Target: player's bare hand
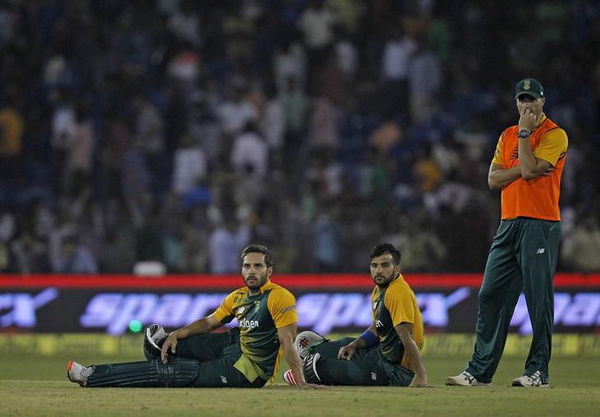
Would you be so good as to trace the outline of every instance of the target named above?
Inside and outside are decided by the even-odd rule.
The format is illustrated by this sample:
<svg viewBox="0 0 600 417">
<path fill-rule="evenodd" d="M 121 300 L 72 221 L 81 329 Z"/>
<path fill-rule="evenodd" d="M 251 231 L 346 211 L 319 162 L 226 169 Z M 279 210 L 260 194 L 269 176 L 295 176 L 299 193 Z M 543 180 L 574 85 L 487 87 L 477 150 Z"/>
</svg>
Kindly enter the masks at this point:
<svg viewBox="0 0 600 417">
<path fill-rule="evenodd" d="M 537 125 L 538 118 L 535 114 L 531 109 L 524 109 L 520 112 L 520 116 L 518 124 L 519 128 L 527 130 L 531 132 Z"/>
<path fill-rule="evenodd" d="M 432 387 L 432 386 L 428 384 L 427 377 L 428 376 L 422 375 L 423 376 L 417 375 L 416 375 L 413 380 L 409 387 L 416 388 L 423 388 Z"/>
<path fill-rule="evenodd" d="M 316 384 L 308 383 L 306 383 L 306 384 L 298 386 L 299 388 L 303 389 L 314 390 L 318 390 L 329 389 L 329 386 Z"/>
<path fill-rule="evenodd" d="M 356 353 L 357 347 L 354 343 L 351 343 L 347 345 L 340 348 L 338 352 L 338 359 L 342 359 L 351 360 L 355 353 Z"/>
<path fill-rule="evenodd" d="M 174 354 L 176 353 L 176 349 L 178 341 L 177 342 L 177 337 L 172 333 L 171 333 L 164 342 L 162 346 L 161 353 L 161 358 L 163 363 L 166 363 L 168 359 L 169 351 Z"/>
</svg>

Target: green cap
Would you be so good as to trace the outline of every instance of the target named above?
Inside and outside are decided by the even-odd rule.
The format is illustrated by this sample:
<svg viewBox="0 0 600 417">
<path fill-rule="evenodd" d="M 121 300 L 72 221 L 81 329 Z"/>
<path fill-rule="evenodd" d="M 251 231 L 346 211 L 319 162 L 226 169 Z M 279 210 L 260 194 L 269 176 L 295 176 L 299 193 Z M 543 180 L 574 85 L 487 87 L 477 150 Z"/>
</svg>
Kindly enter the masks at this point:
<svg viewBox="0 0 600 417">
<path fill-rule="evenodd" d="M 515 97 L 518 98 L 518 97 L 526 94 L 531 96 L 537 99 L 538 98 L 544 97 L 544 88 L 538 80 L 531 78 L 526 78 L 516 83 L 515 93 Z"/>
</svg>

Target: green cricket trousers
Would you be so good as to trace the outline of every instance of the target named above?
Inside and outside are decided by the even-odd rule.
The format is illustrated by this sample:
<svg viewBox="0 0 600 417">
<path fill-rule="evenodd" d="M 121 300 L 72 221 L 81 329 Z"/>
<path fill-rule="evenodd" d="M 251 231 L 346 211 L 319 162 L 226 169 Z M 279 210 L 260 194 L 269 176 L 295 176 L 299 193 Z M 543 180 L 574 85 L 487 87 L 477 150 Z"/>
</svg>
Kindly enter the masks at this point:
<svg viewBox="0 0 600 417">
<path fill-rule="evenodd" d="M 333 341 L 323 342 L 312 349 L 312 353 L 319 353 L 321 357 L 315 366 L 323 384 L 328 385 L 380 386 L 409 386 L 414 376 L 413 372 L 397 363 L 390 362 L 383 357 L 377 347 L 366 349 L 358 349 L 352 360 L 337 359 L 339 349 L 354 340 L 354 338 L 344 338 Z"/>
<path fill-rule="evenodd" d="M 86 386 L 91 387 L 227 387 L 256 388 L 264 386 L 266 381 L 259 378 L 251 383 L 239 370 L 234 367 L 235 362 L 239 359 L 242 353 L 239 341 L 239 329 L 235 328 L 228 333 L 212 333 L 197 335 L 178 341 L 177 354 L 171 355 L 168 362 L 163 364 L 159 357 L 147 361 L 94 365 L 94 372 L 89 376 Z"/>
<path fill-rule="evenodd" d="M 502 221 L 493 240 L 486 265 L 482 284 L 478 297 L 478 312 L 476 330 L 476 341 L 473 356 L 465 370 L 473 375 L 478 381 L 486 383 L 491 382 L 504 349 L 511 319 L 520 294 L 524 292 L 533 331 L 533 336 L 529 353 L 525 365 L 524 375 L 531 375 L 539 369 L 544 383 L 549 382 L 548 365 L 550 361 L 554 310 L 553 276 L 556 268 L 560 235 L 560 222 L 521 217 Z"/>
</svg>

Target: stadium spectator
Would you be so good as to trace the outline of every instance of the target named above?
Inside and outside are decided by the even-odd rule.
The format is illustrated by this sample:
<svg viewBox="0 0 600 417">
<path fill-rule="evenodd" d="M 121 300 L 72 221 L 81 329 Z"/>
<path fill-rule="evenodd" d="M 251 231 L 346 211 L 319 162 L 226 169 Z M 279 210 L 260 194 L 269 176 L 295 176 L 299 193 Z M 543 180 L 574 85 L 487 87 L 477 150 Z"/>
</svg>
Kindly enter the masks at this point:
<svg viewBox="0 0 600 417">
<path fill-rule="evenodd" d="M 47 256 L 47 249 L 45 241 L 36 236 L 31 232 L 23 229 L 21 235 L 13 240 L 9 249 L 9 263 L 11 260 L 14 264 L 8 270 L 22 274 L 42 273 L 46 272 L 50 269 L 49 260 Z"/>
<path fill-rule="evenodd" d="M 284 137 L 286 130 L 286 119 L 285 110 L 281 98 L 277 95 L 277 91 L 274 86 L 268 86 L 266 93 L 266 100 L 265 107 L 260 119 L 260 132 L 262 137 L 264 137 L 271 150 L 274 151 L 280 152 L 284 144 Z"/>
<path fill-rule="evenodd" d="M 234 218 L 227 216 L 222 225 L 217 226 L 214 231 L 210 234 L 208 241 L 209 253 L 210 253 L 209 262 L 209 271 L 212 273 L 233 273 L 237 271 L 239 265 L 235 254 L 249 242 L 251 229 L 245 224 L 241 224 Z"/>
<path fill-rule="evenodd" d="M 97 264 L 90 251 L 76 236 L 66 236 L 61 240 L 59 248 L 53 250 L 51 259 L 52 267 L 52 271 L 56 273 L 69 274 L 94 274 L 98 272 Z M 34 252 L 34 256 L 39 254 Z"/>
<path fill-rule="evenodd" d="M 207 163 L 205 154 L 202 148 L 196 143 L 191 135 L 187 135 L 183 137 L 182 142 L 175 152 L 174 158 L 172 184 L 171 189 L 174 194 L 178 196 L 182 196 L 190 191 L 199 183 L 204 180 L 207 174 Z"/>
<path fill-rule="evenodd" d="M 600 251 L 600 228 L 593 215 L 578 223 L 563 241 L 561 254 L 567 265 L 578 271 L 585 272 L 592 272 L 600 270 L 600 259 L 597 255 Z M 595 218 L 599 215 L 596 213 Z"/>
<path fill-rule="evenodd" d="M 270 150 L 268 145 L 259 133 L 255 121 L 249 121 L 240 134 L 235 137 L 232 148 L 231 155 L 231 165 L 236 172 L 244 175 L 255 176 L 259 178 L 264 178 L 269 168 L 269 156 Z"/>
<path fill-rule="evenodd" d="M 72 134 L 67 137 L 66 150 L 66 161 L 64 183 L 64 188 L 69 195 L 79 195 L 85 189 L 90 187 L 90 183 L 93 165 L 93 159 L 95 143 L 93 128 L 91 121 L 84 109 L 81 108 L 76 110 L 76 116 L 74 128 Z"/>
<path fill-rule="evenodd" d="M 413 39 L 406 36 L 403 32 L 402 25 L 392 28 L 389 37 L 385 42 L 383 48 L 381 67 L 381 79 L 382 83 L 381 87 L 382 95 L 387 106 L 389 106 L 388 111 L 407 115 L 409 99 L 408 81 L 409 67 L 411 63 L 412 55 L 417 51 L 417 42 Z"/>
<path fill-rule="evenodd" d="M 23 147 L 23 135 L 24 123 L 22 114 L 18 106 L 18 101 L 13 92 L 9 92 L 8 96 L 0 109 L 0 177 L 6 181 L 18 185 L 22 173 L 21 164 L 21 154 Z"/>
</svg>

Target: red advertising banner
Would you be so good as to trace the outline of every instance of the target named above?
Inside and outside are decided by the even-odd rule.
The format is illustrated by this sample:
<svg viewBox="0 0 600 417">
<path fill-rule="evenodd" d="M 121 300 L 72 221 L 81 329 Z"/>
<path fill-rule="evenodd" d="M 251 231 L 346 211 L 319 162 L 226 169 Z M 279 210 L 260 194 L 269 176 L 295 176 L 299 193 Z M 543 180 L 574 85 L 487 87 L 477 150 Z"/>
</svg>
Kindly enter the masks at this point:
<svg viewBox="0 0 600 417">
<path fill-rule="evenodd" d="M 118 335 L 128 332 L 133 322 L 143 325 L 158 323 L 168 328 L 176 328 L 209 314 L 217 307 L 228 292 L 244 284 L 240 275 L 177 275 L 156 277 L 118 276 L 62 276 L 42 275 L 32 276 L 2 275 L 0 279 L 0 332 L 22 333 L 69 332 L 97 332 Z M 371 315 L 370 291 L 373 285 L 368 274 L 346 275 L 327 275 L 275 275 L 272 280 L 291 290 L 296 296 L 300 327 L 322 333 L 359 331 L 370 325 Z M 474 330 L 477 307 L 477 294 L 482 278 L 479 274 L 407 274 L 406 278 L 415 291 L 427 331 L 431 333 L 470 333 Z M 557 332 L 596 333 L 600 332 L 600 274 L 558 274 L 555 280 L 555 327 Z M 521 295 L 511 322 L 511 330 L 523 334 L 531 333 L 525 300 Z"/>
<path fill-rule="evenodd" d="M 50 286 L 58 288 L 172 288 L 207 288 L 234 289 L 244 284 L 240 275 L 173 275 L 157 276 L 111 275 L 17 275 L 5 274 L 0 276 L 0 288 L 40 288 Z M 372 288 L 373 284 L 369 276 L 364 274 L 276 274 L 272 277 L 273 281 L 289 289 L 323 289 L 327 288 L 344 289 L 357 289 Z M 468 287 L 480 287 L 482 274 L 413 274 L 407 273 L 405 278 L 413 288 L 449 288 L 461 286 Z M 600 274 L 565 273 L 555 275 L 555 287 L 600 288 Z"/>
</svg>

